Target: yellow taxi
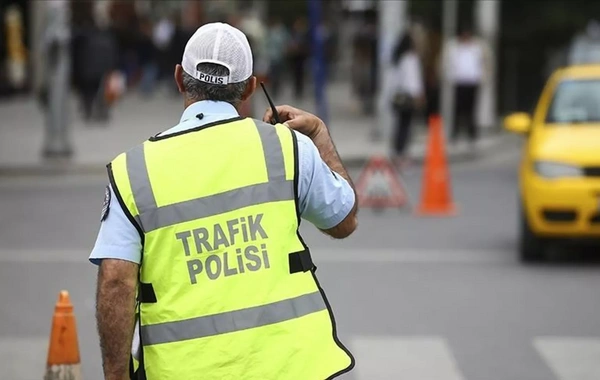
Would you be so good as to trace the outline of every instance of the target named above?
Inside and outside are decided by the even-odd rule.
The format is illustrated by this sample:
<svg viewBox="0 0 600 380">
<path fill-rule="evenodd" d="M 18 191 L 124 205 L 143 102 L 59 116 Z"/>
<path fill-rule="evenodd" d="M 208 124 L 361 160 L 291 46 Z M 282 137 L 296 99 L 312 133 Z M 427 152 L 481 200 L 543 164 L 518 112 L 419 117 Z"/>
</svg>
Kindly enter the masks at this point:
<svg viewBox="0 0 600 380">
<path fill-rule="evenodd" d="M 569 66 L 558 70 L 550 78 L 542 92 L 533 114 L 519 113 L 508 115 L 504 120 L 504 126 L 507 130 L 525 135 L 527 139 L 519 171 L 520 205 L 520 250 L 521 260 L 530 261 L 542 259 L 549 243 L 557 238 L 591 238 L 600 240 L 600 65 Z"/>
</svg>

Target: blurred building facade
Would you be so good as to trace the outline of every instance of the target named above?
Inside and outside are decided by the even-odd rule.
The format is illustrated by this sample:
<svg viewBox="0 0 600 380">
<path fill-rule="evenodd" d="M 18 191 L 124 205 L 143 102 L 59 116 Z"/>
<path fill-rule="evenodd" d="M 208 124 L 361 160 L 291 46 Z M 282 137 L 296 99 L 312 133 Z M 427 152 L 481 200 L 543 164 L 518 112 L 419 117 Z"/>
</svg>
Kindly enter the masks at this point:
<svg viewBox="0 0 600 380">
<path fill-rule="evenodd" d="M 501 1 L 459 0 L 458 24 L 470 23 L 482 38 L 486 38 L 496 53 L 493 60 L 496 71 L 493 76 L 497 84 L 491 107 L 497 107 L 500 113 L 520 109 L 530 109 L 548 75 L 555 67 L 568 63 L 569 50 L 576 56 L 585 42 L 581 35 L 585 35 L 590 18 L 600 13 L 600 3 L 582 0 L 558 0 L 546 3 Z M 240 12 L 251 10 L 265 20 L 276 14 L 290 27 L 298 15 L 308 15 L 308 0 L 102 0 L 88 1 L 64 0 L 71 2 L 74 20 L 92 14 L 100 25 L 111 25 L 117 28 L 129 28 L 136 24 L 142 16 L 157 20 L 166 15 L 172 15 L 185 28 L 193 29 L 203 23 L 220 20 L 234 22 L 239 19 Z M 55 0 L 3 0 L 0 5 L 0 19 L 2 23 L 0 30 L 0 95 L 35 90 L 43 77 L 44 61 L 40 53 L 40 41 L 43 34 L 45 9 L 48 3 Z M 321 0 L 327 33 L 335 36 L 336 46 L 326 51 L 331 52 L 337 66 L 331 73 L 336 73 L 336 79 L 350 80 L 355 57 L 352 43 L 355 35 L 371 22 L 378 23 L 382 18 L 377 14 L 383 0 Z M 406 15 L 409 21 L 419 21 L 427 37 L 421 45 L 426 66 L 431 72 L 437 58 L 426 48 L 440 46 L 442 10 L 439 0 L 408 0 Z M 487 3 L 496 3 L 498 9 L 490 13 Z M 488 28 L 497 23 L 497 36 Z M 497 20 L 488 18 L 494 13 L 499 16 Z M 23 66 L 28 73 L 23 80 Z M 380 43 L 380 35 L 373 43 Z"/>
</svg>

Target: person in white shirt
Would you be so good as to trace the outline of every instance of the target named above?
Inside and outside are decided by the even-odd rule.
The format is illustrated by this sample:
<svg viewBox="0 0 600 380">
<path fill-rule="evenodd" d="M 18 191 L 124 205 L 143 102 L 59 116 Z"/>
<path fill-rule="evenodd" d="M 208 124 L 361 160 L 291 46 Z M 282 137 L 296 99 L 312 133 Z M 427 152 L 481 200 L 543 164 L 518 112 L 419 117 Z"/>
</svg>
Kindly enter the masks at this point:
<svg viewBox="0 0 600 380">
<path fill-rule="evenodd" d="M 411 35 L 407 33 L 400 38 L 399 42 L 394 51 L 393 56 L 394 71 L 392 87 L 393 89 L 393 104 L 397 117 L 393 144 L 394 156 L 394 162 L 400 168 L 404 167 L 409 162 L 406 152 L 411 133 L 411 123 L 415 110 L 421 107 L 424 103 L 424 87 L 421 61 L 416 51 Z"/>
<path fill-rule="evenodd" d="M 478 133 L 475 121 L 474 111 L 478 92 L 484 77 L 485 64 L 484 57 L 484 49 L 481 43 L 473 35 L 469 26 L 462 26 L 459 32 L 459 36 L 456 44 L 450 48 L 449 55 L 449 73 L 455 89 L 455 117 L 452 126 L 452 131 L 451 138 L 452 142 L 456 142 L 461 132 L 465 129 L 471 144 L 475 143 L 478 137 Z"/>
</svg>

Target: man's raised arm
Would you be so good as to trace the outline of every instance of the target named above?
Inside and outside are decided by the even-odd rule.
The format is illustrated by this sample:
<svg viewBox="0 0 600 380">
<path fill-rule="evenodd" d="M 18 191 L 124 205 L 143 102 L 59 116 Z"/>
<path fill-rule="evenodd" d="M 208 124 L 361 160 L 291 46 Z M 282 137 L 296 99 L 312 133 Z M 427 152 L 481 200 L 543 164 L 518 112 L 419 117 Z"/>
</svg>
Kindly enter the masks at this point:
<svg viewBox="0 0 600 380">
<path fill-rule="evenodd" d="M 281 119 L 288 127 L 301 133 L 309 137 L 313 142 L 317 148 L 322 159 L 334 173 L 344 178 L 352 188 L 355 194 L 355 199 L 354 206 L 344 220 L 334 227 L 322 231 L 333 237 L 339 239 L 346 238 L 354 232 L 358 225 L 357 214 L 358 210 L 356 192 L 354 185 L 341 160 L 325 124 L 321 119 L 314 115 L 296 108 L 285 105 L 283 106 L 278 106 L 277 110 Z M 264 116 L 263 121 L 268 122 L 273 118 L 272 112 L 269 108 Z"/>
</svg>

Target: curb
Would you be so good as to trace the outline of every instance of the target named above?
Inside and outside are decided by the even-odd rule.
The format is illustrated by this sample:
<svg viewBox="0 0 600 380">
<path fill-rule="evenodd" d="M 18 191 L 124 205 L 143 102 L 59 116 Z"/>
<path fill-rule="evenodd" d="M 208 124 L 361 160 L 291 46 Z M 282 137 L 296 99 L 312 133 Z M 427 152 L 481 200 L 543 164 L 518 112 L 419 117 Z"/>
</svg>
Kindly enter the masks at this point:
<svg viewBox="0 0 600 380">
<path fill-rule="evenodd" d="M 447 159 L 450 164 L 457 164 L 472 162 L 482 158 L 482 152 L 484 157 L 498 153 L 508 146 L 516 143 L 521 140 L 517 136 L 502 133 L 494 136 L 493 143 L 489 146 L 484 147 L 479 149 L 478 153 L 474 154 L 469 152 L 457 152 L 447 153 Z M 365 167 L 371 157 L 363 156 L 354 156 L 341 159 L 347 168 L 354 169 Z M 425 164 L 426 151 L 423 151 L 411 156 L 411 161 L 416 164 Z"/>
<path fill-rule="evenodd" d="M 0 178 L 42 176 L 79 175 L 106 175 L 106 165 L 90 163 L 86 164 L 77 163 L 66 161 L 50 161 L 37 164 L 13 165 L 4 165 L 0 164 Z M 502 149 L 507 145 L 517 140 L 511 134 L 499 134 L 494 137 L 493 142 L 490 147 L 480 148 L 486 155 L 493 154 Z M 359 169 L 365 166 L 371 157 L 366 155 L 358 156 L 342 156 L 342 160 L 345 166 L 350 169 Z M 475 157 L 468 152 L 454 152 L 447 155 L 449 163 L 461 163 L 470 162 L 482 156 L 480 154 Z M 411 156 L 414 163 L 421 164 L 425 161 L 425 152 L 420 152 L 419 154 Z"/>
</svg>

